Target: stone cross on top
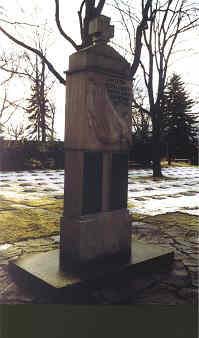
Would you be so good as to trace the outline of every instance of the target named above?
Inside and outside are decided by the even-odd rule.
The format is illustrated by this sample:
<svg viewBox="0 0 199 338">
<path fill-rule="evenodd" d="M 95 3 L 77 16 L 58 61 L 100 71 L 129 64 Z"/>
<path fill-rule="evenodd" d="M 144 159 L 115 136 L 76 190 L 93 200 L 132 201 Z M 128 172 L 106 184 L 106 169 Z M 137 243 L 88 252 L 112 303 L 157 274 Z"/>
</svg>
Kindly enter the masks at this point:
<svg viewBox="0 0 199 338">
<path fill-rule="evenodd" d="M 108 43 L 111 38 L 113 38 L 114 34 L 114 26 L 112 25 L 110 25 L 110 18 L 103 15 L 101 15 L 96 17 L 90 22 L 89 27 L 89 35 L 91 35 L 92 39 L 94 44 L 105 42 L 103 43 Z"/>
</svg>

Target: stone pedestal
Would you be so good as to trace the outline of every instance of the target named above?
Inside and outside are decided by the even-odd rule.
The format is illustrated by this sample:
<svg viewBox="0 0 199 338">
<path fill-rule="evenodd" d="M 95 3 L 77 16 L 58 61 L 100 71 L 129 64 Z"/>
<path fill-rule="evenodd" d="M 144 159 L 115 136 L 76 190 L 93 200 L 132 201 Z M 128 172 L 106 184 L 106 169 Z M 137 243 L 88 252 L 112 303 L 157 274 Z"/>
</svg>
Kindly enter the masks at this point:
<svg viewBox="0 0 199 338">
<path fill-rule="evenodd" d="M 65 224 L 71 225 L 67 231 L 63 228 L 62 237 L 62 245 L 60 251 L 61 263 L 63 259 L 63 269 L 71 268 L 71 270 L 84 267 L 89 263 L 93 264 L 93 258 L 95 263 L 106 261 L 114 262 L 115 260 L 118 262 L 123 263 L 129 260 L 131 240 L 129 230 L 129 217 L 128 212 L 124 209 L 111 212 L 111 211 L 82 216 L 68 219 L 65 218 Z"/>
<path fill-rule="evenodd" d="M 66 99 L 65 151 L 65 170 L 64 215 L 61 224 L 61 237 L 60 260 L 61 268 L 65 270 L 68 266 L 69 260 L 74 268 L 105 259 L 114 260 L 128 261 L 130 256 L 131 236 L 129 217 L 127 208 L 128 170 L 128 152 L 131 141 L 131 96 L 132 84 L 129 78 L 130 66 L 115 50 L 106 44 L 102 43 L 82 50 L 70 56 L 69 65 L 69 70 L 67 74 Z"/>
<path fill-rule="evenodd" d="M 26 255 L 16 260 L 10 261 L 10 270 L 19 284 L 29 290 L 38 292 L 38 291 L 46 293 L 50 295 L 55 292 L 56 293 L 68 291 L 66 298 L 62 298 L 63 303 L 67 302 L 74 286 L 75 293 L 80 286 L 85 286 L 89 289 L 96 286 L 100 287 L 108 285 L 114 287 L 115 284 L 122 283 L 132 280 L 132 290 L 133 288 L 133 280 L 144 273 L 149 275 L 157 271 L 168 271 L 172 264 L 173 260 L 173 252 L 170 250 L 152 245 L 147 245 L 143 244 L 138 241 L 131 241 L 131 256 L 127 262 L 122 264 L 119 260 L 112 263 L 106 260 L 97 264 L 94 264 L 79 271 L 70 271 L 71 264 L 70 261 L 64 263 L 68 266 L 67 272 L 63 272 L 59 266 L 59 250 L 54 250 L 44 253 L 39 253 Z"/>
</svg>

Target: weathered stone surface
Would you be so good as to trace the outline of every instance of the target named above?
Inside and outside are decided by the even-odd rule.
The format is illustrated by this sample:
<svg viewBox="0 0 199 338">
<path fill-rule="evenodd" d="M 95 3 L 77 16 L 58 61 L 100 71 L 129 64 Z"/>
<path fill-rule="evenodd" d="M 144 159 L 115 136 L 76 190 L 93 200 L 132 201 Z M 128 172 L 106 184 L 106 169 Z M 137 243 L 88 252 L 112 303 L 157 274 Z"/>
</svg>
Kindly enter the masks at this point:
<svg viewBox="0 0 199 338">
<path fill-rule="evenodd" d="M 123 257 L 128 261 L 130 256 L 131 230 L 130 232 L 130 218 L 126 209 L 111 211 L 82 216 L 70 219 L 65 218 L 65 227 L 62 228 L 60 236 L 62 236 L 61 245 L 61 261 L 64 267 L 64 262 L 71 261 L 85 263 L 92 259 L 100 259 L 100 257 L 108 257 L 116 255 Z"/>
</svg>

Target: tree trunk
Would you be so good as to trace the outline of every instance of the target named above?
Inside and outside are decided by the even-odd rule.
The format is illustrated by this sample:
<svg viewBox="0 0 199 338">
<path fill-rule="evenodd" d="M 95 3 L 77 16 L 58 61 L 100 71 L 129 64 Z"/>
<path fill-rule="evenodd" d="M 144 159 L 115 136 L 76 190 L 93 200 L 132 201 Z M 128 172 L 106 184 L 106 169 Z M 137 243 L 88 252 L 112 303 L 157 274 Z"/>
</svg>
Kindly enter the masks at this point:
<svg viewBox="0 0 199 338">
<path fill-rule="evenodd" d="M 153 165 L 153 177 L 162 177 L 161 164 L 161 148 L 160 129 L 160 116 L 159 112 L 154 111 L 153 113 L 152 124 L 152 141 Z"/>
<path fill-rule="evenodd" d="M 172 159 L 172 155 L 170 153 L 168 156 L 168 164 L 170 167 Z"/>
<path fill-rule="evenodd" d="M 45 72 L 45 64 L 42 60 L 42 64 L 41 81 L 41 89 L 40 87 L 41 93 L 41 100 L 40 105 L 41 112 L 40 110 L 41 116 L 41 128 L 42 138 L 42 142 L 46 142 L 46 133 L 45 116 L 45 94 L 44 90 Z"/>
<path fill-rule="evenodd" d="M 166 145 L 166 156 L 169 167 L 171 165 L 172 155 L 170 152 L 169 142 L 167 140 Z"/>
<path fill-rule="evenodd" d="M 158 159 L 154 159 L 153 162 L 153 177 L 160 177 L 164 176 L 162 174 L 161 168 L 160 159 L 156 158 Z"/>
</svg>

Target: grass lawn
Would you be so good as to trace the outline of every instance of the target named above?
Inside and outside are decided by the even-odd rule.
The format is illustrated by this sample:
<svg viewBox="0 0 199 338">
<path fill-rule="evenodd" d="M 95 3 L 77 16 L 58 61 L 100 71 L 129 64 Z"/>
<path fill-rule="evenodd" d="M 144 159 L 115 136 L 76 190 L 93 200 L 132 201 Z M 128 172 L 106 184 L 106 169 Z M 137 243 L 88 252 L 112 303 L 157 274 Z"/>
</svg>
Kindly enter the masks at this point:
<svg viewBox="0 0 199 338">
<path fill-rule="evenodd" d="M 53 235 L 58 234 L 60 229 L 60 217 L 62 216 L 63 208 L 63 200 L 55 200 L 57 199 L 48 198 L 31 201 L 16 202 L 0 199 L 0 244 L 17 242 L 18 240 L 31 239 Z M 173 212 L 160 215 L 151 216 L 133 213 L 132 218 L 133 221 L 141 221 L 145 223 L 148 223 L 156 227 L 160 227 L 169 228 L 175 226 L 181 226 L 189 228 L 189 230 L 194 230 L 198 228 L 199 224 L 199 220 L 198 216 L 190 215 L 178 212 Z"/>
<path fill-rule="evenodd" d="M 16 201 L 4 200 L 0 199 L 0 244 L 7 243 L 13 243 L 20 240 L 24 239 L 37 238 L 51 235 L 59 233 L 60 223 L 60 218 L 62 214 L 63 210 L 63 200 L 59 200 L 48 198 L 31 201 Z"/>
<path fill-rule="evenodd" d="M 145 215 L 134 213 L 132 215 L 132 220 L 134 221 L 138 221 L 146 223 L 148 223 L 155 226 L 167 228 L 175 226 L 189 227 L 189 230 L 194 230 L 198 228 L 199 228 L 199 217 L 195 215 L 190 215 L 185 213 L 177 212 L 170 212 L 164 214 L 152 216 Z"/>
</svg>

